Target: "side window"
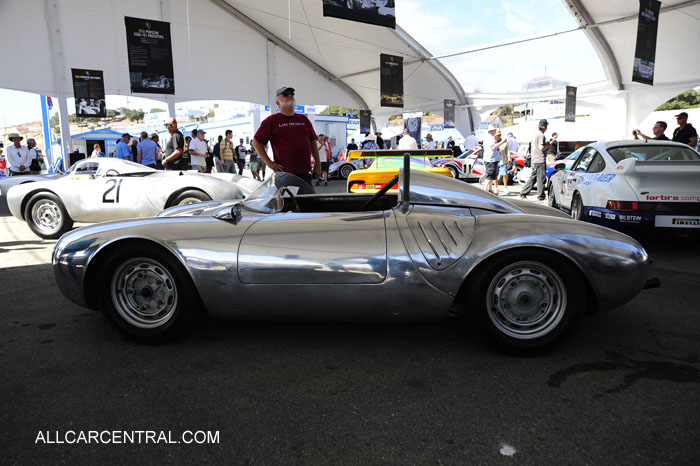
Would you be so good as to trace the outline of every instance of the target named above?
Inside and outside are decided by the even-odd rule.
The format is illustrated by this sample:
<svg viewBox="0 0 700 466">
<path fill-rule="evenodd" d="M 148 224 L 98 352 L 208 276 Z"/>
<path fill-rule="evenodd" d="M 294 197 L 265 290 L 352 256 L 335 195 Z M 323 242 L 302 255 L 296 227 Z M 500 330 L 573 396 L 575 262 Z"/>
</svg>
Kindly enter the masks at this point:
<svg viewBox="0 0 700 466">
<path fill-rule="evenodd" d="M 605 169 L 606 165 L 602 157 L 599 153 L 596 153 L 589 165 L 586 171 L 589 173 L 599 173 Z"/>
<path fill-rule="evenodd" d="M 94 174 L 97 170 L 99 165 L 96 163 L 84 163 L 77 166 L 75 171 L 76 173 L 85 174 Z"/>
<path fill-rule="evenodd" d="M 594 158 L 597 154 L 596 150 L 590 147 L 587 151 L 582 154 L 578 161 L 574 164 L 573 170 L 578 171 L 587 171 L 589 166 Z"/>
</svg>

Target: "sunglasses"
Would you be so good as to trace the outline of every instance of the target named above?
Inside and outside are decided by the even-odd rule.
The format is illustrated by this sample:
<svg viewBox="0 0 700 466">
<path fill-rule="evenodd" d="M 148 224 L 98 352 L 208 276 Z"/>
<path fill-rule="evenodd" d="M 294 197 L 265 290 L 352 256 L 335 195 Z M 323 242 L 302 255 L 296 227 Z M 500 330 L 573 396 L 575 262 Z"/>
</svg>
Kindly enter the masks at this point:
<svg viewBox="0 0 700 466">
<path fill-rule="evenodd" d="M 287 97 L 293 96 L 295 95 L 294 92 L 285 92 L 281 94 L 282 96 Z"/>
</svg>

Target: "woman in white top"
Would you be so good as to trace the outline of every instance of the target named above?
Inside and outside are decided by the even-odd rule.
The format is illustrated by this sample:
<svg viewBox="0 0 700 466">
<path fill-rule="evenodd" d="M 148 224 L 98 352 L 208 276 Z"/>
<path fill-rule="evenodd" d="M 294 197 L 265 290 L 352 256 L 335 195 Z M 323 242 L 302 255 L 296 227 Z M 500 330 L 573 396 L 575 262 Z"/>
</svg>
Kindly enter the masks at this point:
<svg viewBox="0 0 700 466">
<path fill-rule="evenodd" d="M 105 157 L 104 153 L 102 153 L 101 146 L 98 144 L 94 144 L 93 148 L 94 148 L 93 152 L 91 154 L 91 158 L 101 157 Z"/>
</svg>

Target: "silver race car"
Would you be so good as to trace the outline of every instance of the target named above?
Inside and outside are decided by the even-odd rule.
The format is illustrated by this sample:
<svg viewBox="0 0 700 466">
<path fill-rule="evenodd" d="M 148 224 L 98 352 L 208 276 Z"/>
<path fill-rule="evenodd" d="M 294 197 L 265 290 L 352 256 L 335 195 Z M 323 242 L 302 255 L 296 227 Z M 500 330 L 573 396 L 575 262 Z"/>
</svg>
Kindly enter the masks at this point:
<svg viewBox="0 0 700 466">
<path fill-rule="evenodd" d="M 94 222 L 139 217 L 149 217 L 168 207 L 203 201 L 240 199 L 255 190 L 260 183 L 251 179 L 231 174 L 200 174 L 194 171 L 159 171 L 133 162 L 112 158 L 92 158 L 76 162 L 68 173 L 41 181 L 27 176 L 11 177 L 12 181 L 22 183 L 9 188 L 6 195 L 9 209 L 16 218 L 26 221 L 31 230 L 40 237 L 48 239 L 57 238 L 72 227 L 73 222 Z"/>
<path fill-rule="evenodd" d="M 196 313 L 208 313 L 215 318 L 270 320 L 391 321 L 440 320 L 453 313 L 470 313 L 497 342 L 515 349 L 528 350 L 550 346 L 568 334 L 586 312 L 599 312 L 625 304 L 646 286 L 648 263 L 646 251 L 632 238 L 600 226 L 578 222 L 549 207 L 520 201 L 507 201 L 451 178 L 402 168 L 399 193 L 353 194 L 313 194 L 313 188 L 292 175 L 275 173 L 244 201 L 204 203 L 167 209 L 154 218 L 117 221 L 88 226 L 66 233 L 56 244 L 52 260 L 57 283 L 63 294 L 75 303 L 93 309 L 102 309 L 120 330 L 141 341 L 166 341 L 186 331 Z"/>
</svg>

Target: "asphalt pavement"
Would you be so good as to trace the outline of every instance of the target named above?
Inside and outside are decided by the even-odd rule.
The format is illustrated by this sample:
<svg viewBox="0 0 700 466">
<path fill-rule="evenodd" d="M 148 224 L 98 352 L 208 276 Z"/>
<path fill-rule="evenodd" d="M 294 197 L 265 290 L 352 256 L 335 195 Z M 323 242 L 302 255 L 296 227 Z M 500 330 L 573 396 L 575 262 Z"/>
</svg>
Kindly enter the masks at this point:
<svg viewBox="0 0 700 466">
<path fill-rule="evenodd" d="M 611 312 L 586 318 L 580 330 L 555 351 L 535 357 L 519 357 L 499 352 L 468 321 L 452 319 L 441 323 L 405 325 L 230 322 L 203 321 L 181 340 L 162 346 L 141 345 L 122 338 L 101 314 L 72 305 L 56 289 L 50 264 L 52 242 L 35 237 L 25 224 L 11 217 L 0 199 L 0 397 L 2 401 L 0 463 L 8 465 L 52 464 L 406 465 L 700 465 L 700 306 L 700 250 L 694 237 L 654 236 L 641 239 L 654 261 L 650 272 L 661 279 L 662 287 L 644 291 L 631 302 Z M 153 431 L 159 442 L 119 443 L 123 432 Z M 216 443 L 186 443 L 188 431 L 219 433 Z M 54 443 L 104 432 L 101 437 L 114 443 Z M 319 191 L 344 191 L 344 182 L 333 181 Z"/>
</svg>

